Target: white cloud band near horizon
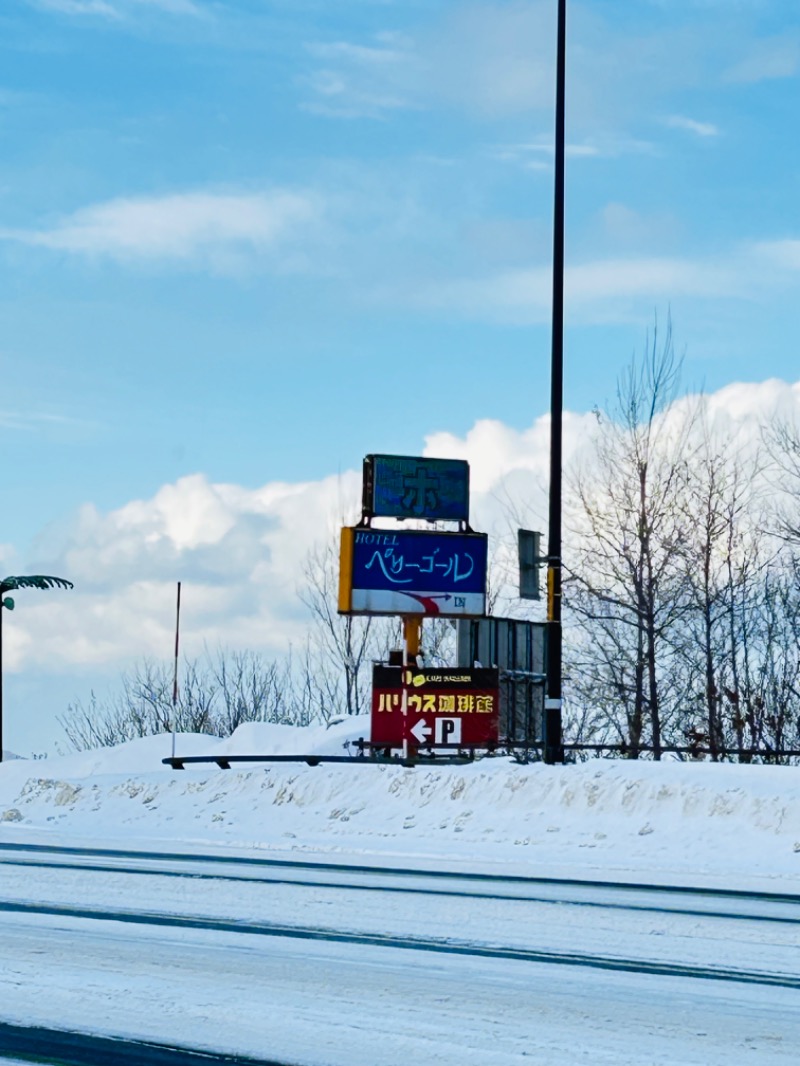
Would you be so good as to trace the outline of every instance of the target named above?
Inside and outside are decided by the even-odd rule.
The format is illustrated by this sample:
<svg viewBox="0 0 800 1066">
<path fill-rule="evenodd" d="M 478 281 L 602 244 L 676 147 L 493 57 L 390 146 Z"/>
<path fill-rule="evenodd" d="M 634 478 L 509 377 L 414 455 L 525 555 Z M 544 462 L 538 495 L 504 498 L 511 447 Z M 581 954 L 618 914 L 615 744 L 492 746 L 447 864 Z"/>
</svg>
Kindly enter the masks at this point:
<svg viewBox="0 0 800 1066">
<path fill-rule="evenodd" d="M 311 482 L 270 482 L 256 489 L 209 481 L 202 473 L 193 474 L 161 487 L 150 499 L 135 500 L 105 514 L 88 502 L 77 513 L 47 529 L 28 549 L 3 547 L 3 561 L 10 571 L 23 567 L 73 580 L 75 590 L 28 596 L 5 633 L 7 671 L 75 669 L 83 672 L 121 670 L 146 657 L 166 659 L 173 642 L 175 582 L 183 581 L 183 647 L 189 655 L 220 646 L 252 649 L 276 656 L 302 646 L 310 619 L 298 595 L 305 561 L 313 548 L 337 543 L 339 526 L 357 521 L 361 474 L 353 470 Z M 544 529 L 549 458 L 549 416 L 541 415 L 530 427 L 518 429 L 494 420 L 480 419 L 462 436 L 443 430 L 428 434 L 420 454 L 468 459 L 471 467 L 471 523 L 498 542 L 519 524 Z M 800 420 L 800 385 L 773 379 L 759 383 L 733 384 L 702 398 L 712 423 L 725 433 L 736 429 L 742 447 L 758 439 L 761 425 L 776 413 Z M 594 413 L 564 412 L 564 460 L 567 467 L 589 449 L 598 424 Z"/>
</svg>

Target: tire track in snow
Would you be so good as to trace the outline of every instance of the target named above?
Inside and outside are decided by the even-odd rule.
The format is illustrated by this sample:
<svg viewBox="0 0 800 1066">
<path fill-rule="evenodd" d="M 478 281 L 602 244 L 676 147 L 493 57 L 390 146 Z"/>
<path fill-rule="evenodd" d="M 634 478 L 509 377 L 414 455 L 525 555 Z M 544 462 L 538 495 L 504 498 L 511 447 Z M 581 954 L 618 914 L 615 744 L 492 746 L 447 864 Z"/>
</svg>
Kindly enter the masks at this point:
<svg viewBox="0 0 800 1066">
<path fill-rule="evenodd" d="M 123 874 L 127 875 L 280 885 L 291 885 L 336 890 L 378 892 L 549 904 L 700 917 L 800 925 L 800 895 L 751 891 L 545 877 L 475 873 L 467 871 L 444 871 L 234 856 L 190 855 L 181 853 L 80 848 L 43 845 L 0 843 L 0 865 Z M 395 885 L 361 881 L 310 880 L 306 875 L 312 873 L 320 875 L 342 873 L 371 878 L 451 882 L 470 885 L 503 886 L 507 891 L 489 891 L 471 888 Z M 796 908 L 797 914 L 718 910 L 704 906 L 688 907 L 685 901 L 693 898 Z M 558 888 L 564 890 L 602 890 L 619 895 L 618 901 L 532 894 L 536 888 Z M 662 895 L 677 902 L 673 905 L 638 902 L 630 898 L 635 894 Z M 203 865 L 230 865 L 254 872 L 231 874 L 198 869 Z M 126 859 L 140 862 L 138 866 L 124 866 L 116 862 L 97 862 L 101 859 Z M 48 861 L 45 855 L 71 857 L 93 861 Z M 160 869 L 147 863 L 174 862 L 180 869 Z M 37 858 L 15 858 L 13 852 L 42 856 Z M 304 877 L 275 876 L 275 872 L 285 874 L 294 872 Z"/>
<path fill-rule="evenodd" d="M 800 975 L 675 963 L 590 954 L 505 947 L 458 940 L 402 936 L 222 919 L 195 918 L 177 915 L 5 901 L 0 901 L 0 913 L 47 916 L 79 920 L 117 922 L 142 926 L 217 932 L 407 950 L 534 963 L 552 964 L 649 975 L 729 982 L 752 985 L 766 985 L 800 990 Z"/>
<path fill-rule="evenodd" d="M 254 1059 L 250 1057 L 101 1035 L 41 1027 L 16 1025 L 0 1022 L 0 1062 L 10 1059 L 54 1066 L 134 1066 L 292 1066 L 273 1060 Z"/>
</svg>

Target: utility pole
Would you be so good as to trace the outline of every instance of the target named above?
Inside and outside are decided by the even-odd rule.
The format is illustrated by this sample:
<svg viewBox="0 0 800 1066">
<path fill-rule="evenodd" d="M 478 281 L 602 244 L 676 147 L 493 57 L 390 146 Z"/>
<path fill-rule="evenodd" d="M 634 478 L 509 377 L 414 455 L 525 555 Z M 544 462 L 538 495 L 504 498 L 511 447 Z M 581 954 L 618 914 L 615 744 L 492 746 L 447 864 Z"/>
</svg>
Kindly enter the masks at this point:
<svg viewBox="0 0 800 1066">
<path fill-rule="evenodd" d="M 2 678 L 2 609 L 14 610 L 15 602 L 13 598 L 5 595 L 6 592 L 19 589 L 34 588 L 43 589 L 56 588 L 73 589 L 73 583 L 63 578 L 46 575 L 24 575 L 22 576 L 10 576 L 0 581 L 0 762 L 3 762 L 3 701 Z"/>
<path fill-rule="evenodd" d="M 561 624 L 562 548 L 562 428 L 563 392 L 564 247 L 565 101 L 566 35 L 566 0 L 558 0 L 556 84 L 552 320 L 551 377 L 551 410 L 548 569 L 547 573 L 546 682 L 543 729 L 544 761 L 550 764 L 563 761 L 562 728 L 562 628 Z"/>
</svg>

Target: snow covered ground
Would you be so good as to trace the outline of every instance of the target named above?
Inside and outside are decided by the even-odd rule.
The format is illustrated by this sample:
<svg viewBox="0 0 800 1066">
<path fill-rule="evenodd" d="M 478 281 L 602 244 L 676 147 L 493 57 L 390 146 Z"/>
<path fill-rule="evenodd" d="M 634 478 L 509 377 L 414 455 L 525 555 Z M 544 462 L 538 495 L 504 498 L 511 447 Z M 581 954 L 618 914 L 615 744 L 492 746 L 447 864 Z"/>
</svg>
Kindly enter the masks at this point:
<svg viewBox="0 0 800 1066">
<path fill-rule="evenodd" d="M 800 891 L 800 768 L 697 763 L 594 760 L 574 766 L 521 765 L 503 756 L 464 766 L 419 767 L 289 763 L 244 764 L 244 769 L 221 770 L 213 763 L 175 771 L 161 763 L 172 751 L 172 737 L 163 734 L 108 749 L 43 760 L 10 760 L 0 765 L 0 841 L 43 839 L 94 841 L 105 845 L 211 847 L 369 856 L 378 863 L 414 858 L 420 864 L 593 877 Z M 225 740 L 187 734 L 176 737 L 176 754 L 344 754 L 347 741 L 368 734 L 368 719 L 352 719 L 334 726 L 306 728 L 246 724 Z"/>
<path fill-rule="evenodd" d="M 531 875 L 800 893 L 800 769 L 668 762 L 660 764 L 597 760 L 571 767 L 524 765 L 502 756 L 463 766 L 252 763 L 226 771 L 211 763 L 174 771 L 161 761 L 172 753 L 172 737 L 162 735 L 103 750 L 38 761 L 11 759 L 0 765 L 0 1020 L 8 1026 L 38 1026 L 247 1054 L 305 1066 L 399 1066 L 404 1063 L 572 1066 L 577 1062 L 651 1066 L 794 1063 L 800 1038 L 797 918 L 727 917 L 724 899 L 679 910 L 638 891 L 623 905 L 593 887 L 576 900 L 562 886 L 536 887 L 533 900 L 462 894 L 369 873 L 385 885 L 349 885 L 346 864 Z M 188 734 L 175 738 L 177 755 L 343 754 L 348 741 L 368 733 L 367 719 L 311 729 L 248 725 L 225 741 Z M 266 881 L 217 875 L 209 858 L 184 877 L 170 856 L 135 872 L 129 859 L 61 855 L 59 866 L 43 853 L 23 849 L 31 843 L 336 862 L 335 871 L 313 870 L 303 884 L 282 870 Z M 657 975 L 567 964 L 580 953 L 628 960 L 713 969 L 715 973 Z M 467 955 L 357 942 L 363 933 L 470 943 Z M 480 956 L 479 944 L 557 953 L 551 962 Z M 302 927 L 334 931 L 333 939 L 285 935 Z M 757 974 L 786 975 L 776 987 Z M 261 936 L 256 924 L 272 923 L 278 930 Z"/>
</svg>

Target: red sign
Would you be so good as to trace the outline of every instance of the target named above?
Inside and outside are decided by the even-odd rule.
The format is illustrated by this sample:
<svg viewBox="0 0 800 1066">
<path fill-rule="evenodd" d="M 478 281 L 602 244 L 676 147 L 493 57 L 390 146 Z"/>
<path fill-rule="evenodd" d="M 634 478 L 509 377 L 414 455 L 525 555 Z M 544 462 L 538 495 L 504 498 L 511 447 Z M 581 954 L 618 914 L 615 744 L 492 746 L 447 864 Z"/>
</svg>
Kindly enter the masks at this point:
<svg viewBox="0 0 800 1066">
<path fill-rule="evenodd" d="M 460 745 L 467 747 L 494 746 L 498 741 L 499 701 L 499 679 L 497 670 L 481 668 L 419 669 L 411 666 L 404 671 L 402 667 L 376 665 L 373 669 L 371 743 L 391 747 L 402 747 L 405 741 L 414 746 Z M 407 712 L 403 713 L 403 687 Z"/>
</svg>

